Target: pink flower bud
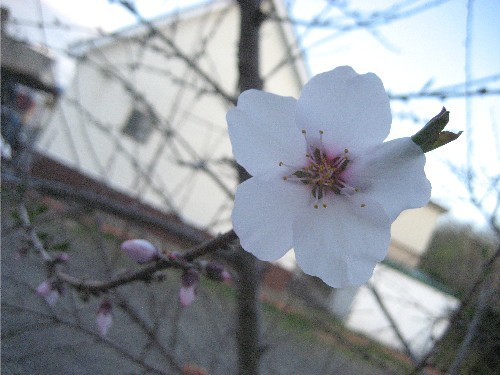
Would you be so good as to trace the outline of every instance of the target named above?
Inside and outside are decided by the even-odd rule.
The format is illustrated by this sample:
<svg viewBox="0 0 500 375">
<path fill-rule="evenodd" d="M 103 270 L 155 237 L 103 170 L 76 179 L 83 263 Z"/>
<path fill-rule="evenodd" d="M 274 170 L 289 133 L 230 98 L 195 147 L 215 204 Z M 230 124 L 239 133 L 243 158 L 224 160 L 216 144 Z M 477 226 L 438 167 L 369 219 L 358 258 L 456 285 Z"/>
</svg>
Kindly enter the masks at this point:
<svg viewBox="0 0 500 375">
<path fill-rule="evenodd" d="M 106 336 L 107 333 L 113 322 L 112 311 L 112 304 L 110 300 L 106 298 L 101 303 L 98 310 L 96 318 L 96 322 L 98 327 L 99 332 L 102 336 Z"/>
<path fill-rule="evenodd" d="M 43 297 L 48 304 L 52 306 L 56 303 L 59 297 L 62 292 L 62 285 L 56 280 L 52 279 L 48 279 L 44 281 L 37 287 L 36 292 L 39 296 Z"/>
<path fill-rule="evenodd" d="M 231 276 L 221 263 L 213 261 L 214 262 L 208 262 L 205 266 L 205 268 L 206 276 L 211 279 L 217 281 L 224 282 L 229 281 L 231 280 Z"/>
<path fill-rule="evenodd" d="M 180 256 L 179 253 L 175 252 L 173 252 L 169 254 L 168 255 L 169 260 L 173 261 L 177 261 L 178 260 Z"/>
<path fill-rule="evenodd" d="M 199 284 L 199 276 L 196 270 L 192 269 L 185 270 L 181 278 L 181 287 L 179 291 L 179 300 L 182 307 L 186 307 L 192 304 L 196 296 L 198 284 Z"/>
<path fill-rule="evenodd" d="M 208 375 L 208 372 L 203 368 L 196 365 L 191 364 L 187 364 L 183 366 L 182 371 L 182 375 Z"/>
<path fill-rule="evenodd" d="M 22 247 L 24 248 L 19 249 L 14 255 L 14 259 L 17 261 L 20 261 L 24 259 L 28 254 L 28 248 Z"/>
<path fill-rule="evenodd" d="M 70 259 L 70 255 L 66 253 L 63 252 L 63 253 L 58 254 L 56 258 L 57 261 L 63 263 L 67 263 Z"/>
<path fill-rule="evenodd" d="M 140 264 L 149 262 L 159 258 L 158 250 L 155 246 L 148 241 L 143 239 L 134 239 L 132 240 L 128 240 L 122 243 L 121 250 L 131 258 Z"/>
</svg>

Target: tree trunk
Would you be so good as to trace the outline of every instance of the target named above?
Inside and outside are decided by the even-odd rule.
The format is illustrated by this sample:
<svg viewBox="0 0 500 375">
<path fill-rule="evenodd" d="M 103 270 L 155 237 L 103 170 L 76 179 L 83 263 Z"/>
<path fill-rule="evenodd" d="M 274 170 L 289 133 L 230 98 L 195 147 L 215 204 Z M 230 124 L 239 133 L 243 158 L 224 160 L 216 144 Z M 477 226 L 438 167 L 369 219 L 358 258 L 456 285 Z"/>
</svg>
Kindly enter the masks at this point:
<svg viewBox="0 0 500 375">
<path fill-rule="evenodd" d="M 240 375 L 255 375 L 259 373 L 259 368 L 261 349 L 260 308 L 259 297 L 262 264 L 252 254 L 240 249 L 235 254 L 234 265 L 239 276 L 237 286 L 238 320 L 237 338 L 239 359 L 238 363 Z M 238 0 L 241 15 L 239 49 L 238 48 L 239 88 L 240 92 L 253 88 L 262 89 L 263 83 L 260 77 L 259 56 L 259 34 L 260 26 L 263 20 L 263 15 L 260 10 L 261 0 Z M 244 168 L 237 166 L 240 182 L 251 177 Z"/>
</svg>

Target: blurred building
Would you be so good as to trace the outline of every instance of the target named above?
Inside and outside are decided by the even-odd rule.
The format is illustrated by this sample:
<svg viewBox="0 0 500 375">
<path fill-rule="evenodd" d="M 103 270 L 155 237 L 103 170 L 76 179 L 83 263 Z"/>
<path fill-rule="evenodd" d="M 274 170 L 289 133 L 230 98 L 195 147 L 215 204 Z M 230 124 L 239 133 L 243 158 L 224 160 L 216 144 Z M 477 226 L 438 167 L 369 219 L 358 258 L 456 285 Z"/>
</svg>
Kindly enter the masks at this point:
<svg viewBox="0 0 500 375">
<path fill-rule="evenodd" d="M 442 214 L 446 212 L 444 208 L 431 202 L 426 206 L 419 209 L 414 209 L 403 211 L 391 227 L 391 242 L 388 253 L 387 259 L 409 267 L 414 267 L 418 265 L 421 256 L 426 252 L 436 226 L 437 221 Z"/>
<path fill-rule="evenodd" d="M 75 77 L 37 142 L 37 148 L 40 153 L 152 206 L 162 211 L 178 215 L 188 223 L 214 232 L 228 229 L 233 195 L 237 182 L 233 166 L 225 116 L 228 109 L 237 98 L 239 18 L 239 9 L 236 1 L 213 1 L 191 9 L 152 20 L 150 25 L 139 24 L 112 34 L 73 45 L 70 51 L 77 63 Z M 307 77 L 306 69 L 300 54 L 291 57 L 297 50 L 291 26 L 286 23 L 267 21 L 261 31 L 261 68 L 267 91 L 297 96 Z M 285 11 L 282 1 L 265 1 L 264 6 L 282 16 Z"/>
<path fill-rule="evenodd" d="M 34 139 L 51 108 L 60 93 L 52 74 L 52 68 L 54 60 L 47 50 L 23 40 L 18 39 L 7 31 L 7 26 L 9 22 L 9 9 L 1 7 L 1 119 L 2 149 L 10 148 L 15 151 L 19 148 L 22 142 L 28 142 Z"/>
</svg>

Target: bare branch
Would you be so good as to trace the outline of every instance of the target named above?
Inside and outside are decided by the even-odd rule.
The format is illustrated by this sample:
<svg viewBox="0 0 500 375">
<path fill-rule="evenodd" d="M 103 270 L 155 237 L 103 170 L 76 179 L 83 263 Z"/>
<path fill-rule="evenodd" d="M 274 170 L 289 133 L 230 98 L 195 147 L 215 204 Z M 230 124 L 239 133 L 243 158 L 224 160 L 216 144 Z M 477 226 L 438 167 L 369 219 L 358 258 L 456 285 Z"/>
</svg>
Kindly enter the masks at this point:
<svg viewBox="0 0 500 375">
<path fill-rule="evenodd" d="M 390 325 L 396 335 L 403 346 L 406 354 L 409 355 L 413 362 L 417 361 L 408 343 L 402 334 L 397 324 L 392 315 L 387 308 L 376 288 L 373 284 L 368 284 L 367 286 L 374 296 L 377 303 L 385 316 L 389 322 Z"/>
<path fill-rule="evenodd" d="M 453 362 L 448 371 L 448 375 L 454 375 L 458 374 L 460 368 L 466 356 L 473 339 L 475 336 L 479 327 L 481 320 L 485 313 L 493 297 L 497 293 L 498 278 L 497 274 L 496 281 L 491 282 L 491 285 L 485 283 L 479 295 L 474 314 L 471 321 L 468 326 L 466 334 L 462 342 Z"/>
</svg>

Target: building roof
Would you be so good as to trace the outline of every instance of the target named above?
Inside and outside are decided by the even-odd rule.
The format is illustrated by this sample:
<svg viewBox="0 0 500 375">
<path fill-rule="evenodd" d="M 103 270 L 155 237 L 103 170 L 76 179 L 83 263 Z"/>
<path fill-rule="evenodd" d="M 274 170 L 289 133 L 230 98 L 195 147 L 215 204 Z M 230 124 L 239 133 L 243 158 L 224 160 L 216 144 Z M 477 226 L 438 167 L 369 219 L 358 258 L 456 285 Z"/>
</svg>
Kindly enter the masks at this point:
<svg viewBox="0 0 500 375">
<path fill-rule="evenodd" d="M 74 57 L 82 57 L 91 51 L 98 48 L 105 48 L 116 43 L 119 40 L 137 37 L 148 32 L 148 25 L 139 20 L 137 24 L 127 26 L 114 32 L 110 33 L 94 38 L 79 41 L 72 44 L 69 49 Z M 200 17 L 208 13 L 222 10 L 231 7 L 237 7 L 236 2 L 231 0 L 214 0 L 209 2 L 198 5 L 187 7 L 180 11 L 166 13 L 145 21 L 155 27 L 161 28 L 176 22 L 182 22 Z M 301 86 L 307 81 L 310 75 L 307 65 L 305 63 L 302 53 L 296 51 L 300 50 L 297 45 L 295 32 L 291 24 L 286 22 L 279 22 L 281 34 L 288 48 L 288 54 L 297 74 L 297 79 Z M 287 14 L 286 6 L 282 0 L 267 0 L 269 4 L 277 14 L 279 18 L 286 18 Z"/>
</svg>

